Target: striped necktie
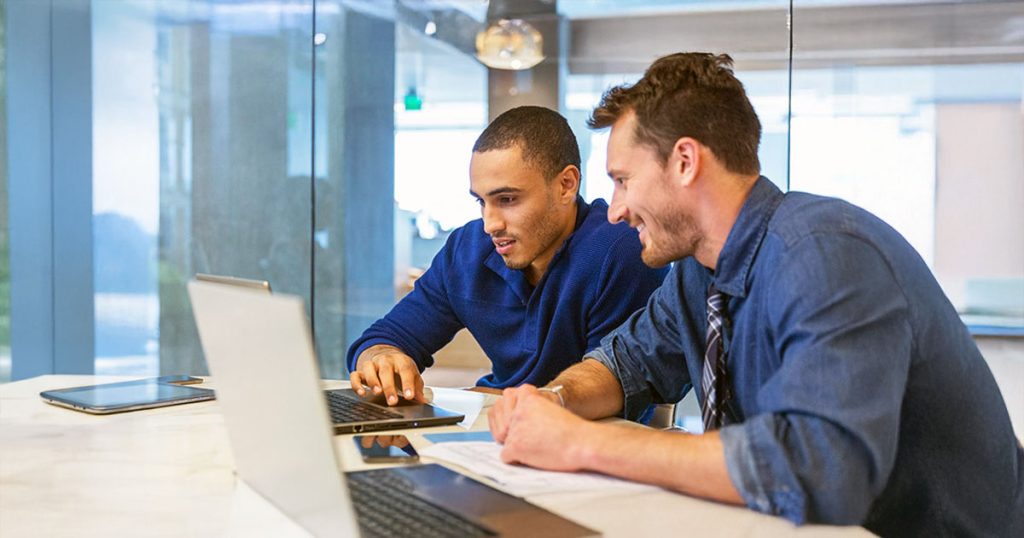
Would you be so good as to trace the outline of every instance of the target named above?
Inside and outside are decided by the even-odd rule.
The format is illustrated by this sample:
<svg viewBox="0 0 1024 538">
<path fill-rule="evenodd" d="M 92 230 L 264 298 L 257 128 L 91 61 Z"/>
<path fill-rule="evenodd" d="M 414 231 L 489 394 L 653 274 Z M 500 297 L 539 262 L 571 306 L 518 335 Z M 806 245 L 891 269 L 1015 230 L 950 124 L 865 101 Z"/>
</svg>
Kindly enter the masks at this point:
<svg viewBox="0 0 1024 538">
<path fill-rule="evenodd" d="M 724 424 L 723 407 L 728 396 L 728 383 L 726 377 L 726 359 L 723 343 L 723 335 L 726 322 L 726 312 L 727 296 L 720 292 L 713 284 L 709 287 L 707 302 L 707 320 L 706 347 L 703 366 L 702 385 L 704 396 L 702 404 L 702 416 L 704 431 L 709 432 L 719 428 Z"/>
</svg>

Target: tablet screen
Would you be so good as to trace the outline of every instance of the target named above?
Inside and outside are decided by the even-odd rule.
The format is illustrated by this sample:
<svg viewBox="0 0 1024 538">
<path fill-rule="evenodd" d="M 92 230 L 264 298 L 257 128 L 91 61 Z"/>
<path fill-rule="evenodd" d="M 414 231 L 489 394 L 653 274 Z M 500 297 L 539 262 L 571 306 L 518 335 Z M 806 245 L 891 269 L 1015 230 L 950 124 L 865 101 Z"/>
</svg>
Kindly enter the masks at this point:
<svg viewBox="0 0 1024 538">
<path fill-rule="evenodd" d="M 212 397 L 212 390 L 162 383 L 151 380 L 141 380 L 51 391 L 47 391 L 43 396 L 91 409 L 111 409 L 163 403 L 190 399 L 208 395 Z"/>
</svg>

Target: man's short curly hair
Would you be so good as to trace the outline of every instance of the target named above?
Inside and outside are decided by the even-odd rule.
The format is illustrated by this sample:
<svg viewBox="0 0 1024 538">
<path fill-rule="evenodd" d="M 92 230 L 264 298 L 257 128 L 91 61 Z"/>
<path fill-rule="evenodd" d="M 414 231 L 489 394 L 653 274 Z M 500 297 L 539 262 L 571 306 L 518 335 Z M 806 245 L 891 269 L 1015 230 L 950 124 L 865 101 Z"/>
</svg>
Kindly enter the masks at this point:
<svg viewBox="0 0 1024 538">
<path fill-rule="evenodd" d="M 538 169 L 547 180 L 551 180 L 568 165 L 574 165 L 578 170 L 582 164 L 577 140 L 565 118 L 555 111 L 540 106 L 521 106 L 506 111 L 493 120 L 478 138 L 473 147 L 474 153 L 508 149 L 514 146 L 519 147 L 524 161 Z"/>
<path fill-rule="evenodd" d="M 664 166 L 677 140 L 683 137 L 692 137 L 710 149 L 729 171 L 742 174 L 757 174 L 760 170 L 758 155 L 761 125 L 740 81 L 734 76 L 731 57 L 725 54 L 715 55 L 708 53 L 677 53 L 657 59 L 636 84 L 616 86 L 606 91 L 588 121 L 589 127 L 598 129 L 610 126 L 631 110 L 635 112 L 637 120 L 634 135 L 636 140 L 653 148 Z"/>
</svg>

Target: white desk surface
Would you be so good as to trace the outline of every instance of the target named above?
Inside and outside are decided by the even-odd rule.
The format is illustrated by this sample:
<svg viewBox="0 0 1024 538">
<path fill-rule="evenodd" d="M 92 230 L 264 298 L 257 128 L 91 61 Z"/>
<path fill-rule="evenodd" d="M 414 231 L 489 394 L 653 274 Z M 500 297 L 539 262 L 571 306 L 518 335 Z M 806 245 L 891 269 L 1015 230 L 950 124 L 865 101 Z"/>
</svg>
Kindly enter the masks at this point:
<svg viewBox="0 0 1024 538">
<path fill-rule="evenodd" d="M 45 536 L 301 536 L 305 533 L 234 477 L 227 436 L 215 401 L 97 417 L 45 404 L 37 394 L 44 390 L 123 380 L 128 378 L 62 375 L 41 377 L 0 385 L 0 533 L 1 537 Z M 781 519 L 665 491 L 608 495 L 599 492 L 544 494 L 529 500 L 610 536 L 677 535 L 706 536 L 869 536 L 865 529 L 810 526 L 798 528 Z M 421 448 L 428 443 L 419 432 L 465 431 L 459 426 L 403 431 Z M 345 461 L 360 461 L 349 436 L 337 436 L 336 441 L 345 453 Z M 486 412 L 482 412 L 473 429 L 486 429 Z M 342 382 L 327 382 L 328 386 L 340 386 Z M 215 387 L 211 379 L 204 386 Z"/>
</svg>

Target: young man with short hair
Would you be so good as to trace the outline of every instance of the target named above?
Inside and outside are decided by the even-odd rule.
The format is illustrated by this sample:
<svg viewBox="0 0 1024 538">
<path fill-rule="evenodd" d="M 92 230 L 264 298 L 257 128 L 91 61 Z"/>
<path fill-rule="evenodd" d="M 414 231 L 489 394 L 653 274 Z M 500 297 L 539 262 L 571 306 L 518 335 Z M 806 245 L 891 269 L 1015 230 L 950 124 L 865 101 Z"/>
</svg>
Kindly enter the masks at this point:
<svg viewBox="0 0 1024 538">
<path fill-rule="evenodd" d="M 503 113 L 486 128 L 474 146 L 470 169 L 470 193 L 480 202 L 482 218 L 455 230 L 410 294 L 403 298 L 385 317 L 372 324 L 350 348 L 347 360 L 352 388 L 364 395 L 364 384 L 394 405 L 401 397 L 423 400 L 421 371 L 433 364 L 432 354 L 449 342 L 459 329 L 468 328 L 492 362 L 493 371 L 478 381 L 480 387 L 503 388 L 525 383 L 544 384 L 599 344 L 602 337 L 642 306 L 667 273 L 642 264 L 637 234 L 623 224 L 609 224 L 606 203 L 600 199 L 588 204 L 580 196 L 580 158 L 576 139 L 563 116 L 542 107 L 524 106 Z"/>
</svg>

